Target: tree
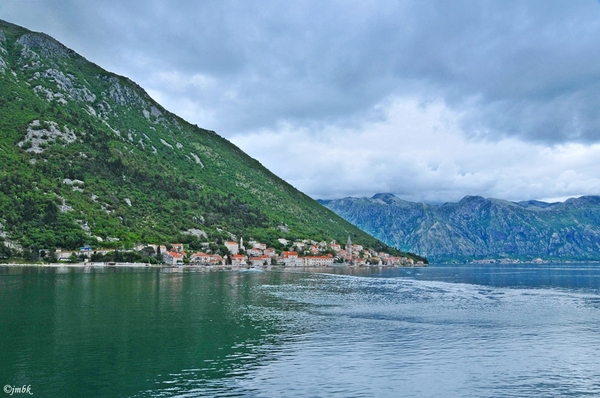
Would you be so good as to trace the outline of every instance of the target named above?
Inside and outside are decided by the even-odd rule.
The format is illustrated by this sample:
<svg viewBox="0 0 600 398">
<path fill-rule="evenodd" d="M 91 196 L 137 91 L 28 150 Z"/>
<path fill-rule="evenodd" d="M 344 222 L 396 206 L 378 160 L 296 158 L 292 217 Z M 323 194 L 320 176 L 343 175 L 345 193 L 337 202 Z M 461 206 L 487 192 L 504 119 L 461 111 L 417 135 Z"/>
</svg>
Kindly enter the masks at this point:
<svg viewBox="0 0 600 398">
<path fill-rule="evenodd" d="M 153 256 L 157 253 L 156 252 L 153 247 L 149 246 L 145 246 L 141 251 L 143 256 L 149 257 Z"/>
</svg>

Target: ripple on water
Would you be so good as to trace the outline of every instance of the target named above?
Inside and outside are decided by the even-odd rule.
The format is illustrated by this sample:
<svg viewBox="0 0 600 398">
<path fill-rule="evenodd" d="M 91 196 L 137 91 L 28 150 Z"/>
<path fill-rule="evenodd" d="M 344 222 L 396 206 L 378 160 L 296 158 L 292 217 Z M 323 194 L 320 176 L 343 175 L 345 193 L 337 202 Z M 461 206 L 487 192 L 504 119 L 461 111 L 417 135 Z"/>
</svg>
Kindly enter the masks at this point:
<svg viewBox="0 0 600 398">
<path fill-rule="evenodd" d="M 571 396 L 600 394 L 600 366 L 596 358 L 599 353 L 595 319 L 599 319 L 598 294 L 560 289 L 533 289 L 486 287 L 467 284 L 392 278 L 386 279 L 331 276 L 327 278 L 308 278 L 310 283 L 269 287 L 270 294 L 280 299 L 294 301 L 306 305 L 299 316 L 304 324 L 309 319 L 310 327 L 303 337 L 280 349 L 270 361 L 254 370 L 240 385 L 254 387 L 258 386 L 262 396 L 397 396 L 400 390 L 403 396 L 446 396 L 455 397 L 564 395 Z"/>
<path fill-rule="evenodd" d="M 68 396 L 193 397 L 440 397 L 600 396 L 600 350 L 598 324 L 600 317 L 600 294 L 592 267 L 574 267 L 574 277 L 565 266 L 551 276 L 552 266 L 541 271 L 539 281 L 535 281 L 536 270 L 522 266 L 507 269 L 451 267 L 413 270 L 411 275 L 401 270 L 383 271 L 375 277 L 258 272 L 232 273 L 164 274 L 153 271 L 129 273 L 10 275 L 0 279 L 0 293 L 4 305 L 0 307 L 0 343 L 5 360 L 0 361 L 0 372 L 19 381 L 36 378 L 36 396 L 56 396 L 70 388 Z"/>
</svg>

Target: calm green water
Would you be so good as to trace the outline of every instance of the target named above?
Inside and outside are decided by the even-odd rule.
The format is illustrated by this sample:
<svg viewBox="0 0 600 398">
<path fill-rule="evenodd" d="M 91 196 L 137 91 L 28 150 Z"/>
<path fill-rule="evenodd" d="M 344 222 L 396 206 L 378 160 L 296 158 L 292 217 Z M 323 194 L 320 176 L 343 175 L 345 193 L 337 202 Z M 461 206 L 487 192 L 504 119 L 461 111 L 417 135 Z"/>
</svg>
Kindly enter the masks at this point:
<svg viewBox="0 0 600 398">
<path fill-rule="evenodd" d="M 18 269 L 4 269 L 0 281 L 1 324 L 0 335 L 0 373 L 2 383 L 16 386 L 31 385 L 35 395 L 56 397 L 165 395 L 195 387 L 210 387 L 224 378 L 243 373 L 245 368 L 258 365 L 268 353 L 267 346 L 284 343 L 278 339 L 285 320 L 271 314 L 270 307 L 282 307 L 274 298 L 256 290 L 263 283 L 279 284 L 284 279 L 293 275 L 273 273 L 264 276 L 259 283 L 250 273 L 217 272 L 213 273 L 166 273 L 160 270 L 128 270 L 88 269 L 86 273 L 72 267 L 59 274 L 55 269 L 26 268 Z"/>
<path fill-rule="evenodd" d="M 282 272 L 170 272 L 158 269 L 139 269 L 0 267 L 0 382 L 6 388 L 28 386 L 36 397 L 167 397 L 240 396 L 257 397 L 435 397 L 600 396 L 600 270 L 592 265 L 562 265 L 558 266 L 439 267 L 344 272 L 336 269 L 337 275 Z"/>
</svg>

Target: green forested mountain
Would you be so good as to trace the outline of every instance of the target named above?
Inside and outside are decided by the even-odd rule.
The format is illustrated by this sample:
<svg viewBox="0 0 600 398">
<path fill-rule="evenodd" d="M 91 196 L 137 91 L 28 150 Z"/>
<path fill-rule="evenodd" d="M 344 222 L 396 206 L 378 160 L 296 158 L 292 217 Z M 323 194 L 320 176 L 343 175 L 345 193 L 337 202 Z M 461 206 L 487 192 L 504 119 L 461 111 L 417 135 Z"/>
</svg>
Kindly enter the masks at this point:
<svg viewBox="0 0 600 398">
<path fill-rule="evenodd" d="M 76 248 L 85 244 L 128 247 L 135 242 L 162 243 L 182 241 L 230 239 L 232 235 L 272 242 L 278 238 L 333 239 L 343 242 L 350 236 L 354 242 L 377 249 L 386 246 L 342 219 L 270 172 L 235 146 L 215 133 L 190 124 L 166 110 L 150 98 L 144 90 L 128 79 L 103 70 L 45 34 L 36 33 L 0 20 L 0 241 L 0 258 L 22 253 L 26 257 L 35 258 L 39 249 Z"/>
<path fill-rule="evenodd" d="M 600 261 L 600 196 L 588 196 L 570 199 L 562 203 L 547 203 L 538 201 L 514 202 L 496 199 L 487 199 L 477 196 L 468 196 L 456 203 L 433 205 L 403 201 L 391 194 L 378 194 L 370 198 L 349 198 L 320 202 L 338 214 L 386 243 L 399 249 L 414 252 L 436 262 L 463 261 L 482 259 L 504 259 L 532 260 L 538 258 L 558 261 L 571 260 Z"/>
</svg>

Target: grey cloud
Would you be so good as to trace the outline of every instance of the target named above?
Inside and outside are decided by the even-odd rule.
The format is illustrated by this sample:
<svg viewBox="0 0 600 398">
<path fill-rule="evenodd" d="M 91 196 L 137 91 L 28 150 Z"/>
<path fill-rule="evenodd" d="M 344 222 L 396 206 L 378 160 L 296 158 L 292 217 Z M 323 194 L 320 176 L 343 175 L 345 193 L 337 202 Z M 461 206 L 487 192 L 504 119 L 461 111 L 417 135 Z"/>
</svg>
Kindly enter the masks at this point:
<svg viewBox="0 0 600 398">
<path fill-rule="evenodd" d="M 358 124 L 373 116 L 373 107 L 391 97 L 402 96 L 441 100 L 464 116 L 462 127 L 466 135 L 492 140 L 507 136 L 548 143 L 600 141 L 600 112 L 594 101 L 600 94 L 600 50 L 600 6 L 597 2 L 529 1 L 475 2 L 419 1 L 339 2 L 304 1 L 296 2 L 240 2 L 236 1 L 168 2 L 159 0 L 82 2 L 76 0 L 35 2 L 38 11 L 27 13 L 30 1 L 0 0 L 0 9 L 11 21 L 53 34 L 106 67 L 127 75 L 146 87 L 162 93 L 167 102 L 182 97 L 215 114 L 212 128 L 225 135 L 274 127 L 283 122 L 303 126 L 314 124 Z M 217 81 L 213 87 L 164 87 L 149 78 L 157 70 L 176 71 L 188 78 L 201 73 Z"/>
<path fill-rule="evenodd" d="M 600 87 L 597 83 L 587 88 L 563 93 L 545 101 L 537 99 L 533 100 L 523 99 L 505 99 L 497 101 L 483 102 L 473 109 L 463 120 L 463 128 L 473 136 L 486 137 L 493 136 L 498 137 L 513 135 L 525 139 L 549 143 L 572 142 L 592 143 L 600 141 L 600 113 L 596 102 L 600 94 Z"/>
<path fill-rule="evenodd" d="M 476 3 L 477 12 L 463 12 L 466 7 L 453 4 L 446 14 L 446 18 L 424 18 L 421 27 L 431 29 L 424 39 L 426 44 L 420 52 L 422 62 L 433 65 L 424 75 L 419 73 L 427 67 L 421 64 L 414 70 L 415 76 L 430 80 L 450 106 L 465 112 L 464 129 L 467 134 L 491 139 L 512 135 L 525 139 L 552 143 L 570 141 L 597 142 L 600 112 L 592 100 L 599 95 L 598 84 L 600 54 L 596 49 L 600 33 L 600 26 L 597 22 L 600 12 L 600 8 L 596 2 L 579 3 L 543 2 Z M 440 27 L 432 26 L 438 22 L 442 22 Z M 453 26 L 458 28 L 456 32 L 451 31 Z"/>
</svg>

